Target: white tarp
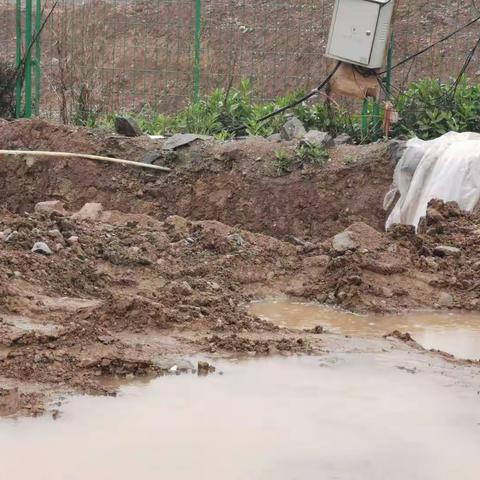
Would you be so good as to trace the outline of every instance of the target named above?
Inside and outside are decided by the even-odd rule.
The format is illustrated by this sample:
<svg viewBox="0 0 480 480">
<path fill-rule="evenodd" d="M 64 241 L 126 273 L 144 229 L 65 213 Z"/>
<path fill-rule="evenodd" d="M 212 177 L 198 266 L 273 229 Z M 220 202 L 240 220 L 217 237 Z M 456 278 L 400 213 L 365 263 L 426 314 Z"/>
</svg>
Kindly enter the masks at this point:
<svg viewBox="0 0 480 480">
<path fill-rule="evenodd" d="M 434 140 L 424 141 L 417 138 L 410 140 L 404 153 L 395 170 L 393 188 L 385 198 L 384 207 L 388 209 L 398 191 L 400 198 L 386 221 L 386 229 L 396 223 L 418 226 L 420 220 L 426 213 L 428 202 L 433 199 L 438 199 L 446 201 L 456 201 L 462 210 L 472 211 L 476 207 L 480 199 L 480 134 L 474 133 L 460 133 L 450 132 Z"/>
</svg>

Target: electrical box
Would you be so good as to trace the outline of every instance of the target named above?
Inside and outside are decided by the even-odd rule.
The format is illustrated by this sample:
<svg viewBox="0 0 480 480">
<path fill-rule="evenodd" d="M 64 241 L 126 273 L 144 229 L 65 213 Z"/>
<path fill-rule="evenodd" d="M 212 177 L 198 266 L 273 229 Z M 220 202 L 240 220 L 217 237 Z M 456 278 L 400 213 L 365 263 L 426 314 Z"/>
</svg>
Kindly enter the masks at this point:
<svg viewBox="0 0 480 480">
<path fill-rule="evenodd" d="M 371 69 L 379 68 L 383 66 L 389 41 L 394 5 L 394 0 L 336 0 L 327 48 L 326 56 L 332 58 Z"/>
</svg>

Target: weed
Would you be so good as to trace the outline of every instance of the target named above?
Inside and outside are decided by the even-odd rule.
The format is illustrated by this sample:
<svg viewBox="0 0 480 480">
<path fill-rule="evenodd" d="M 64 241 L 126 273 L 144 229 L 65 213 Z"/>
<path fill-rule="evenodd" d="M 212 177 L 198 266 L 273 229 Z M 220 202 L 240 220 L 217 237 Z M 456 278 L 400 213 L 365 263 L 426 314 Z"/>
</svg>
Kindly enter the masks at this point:
<svg viewBox="0 0 480 480">
<path fill-rule="evenodd" d="M 15 66 L 8 62 L 0 61 L 0 118 L 13 118 L 15 114 Z"/>
<path fill-rule="evenodd" d="M 283 150 L 275 151 L 275 159 L 273 163 L 274 167 L 276 168 L 276 172 L 278 176 L 282 176 L 290 172 L 293 165 L 294 157 L 288 152 Z"/>
<path fill-rule="evenodd" d="M 325 147 L 316 143 L 303 143 L 298 149 L 296 153 L 296 157 L 300 163 L 304 164 L 308 164 L 308 163 L 320 166 L 323 166 L 330 158 L 329 154 Z"/>
<path fill-rule="evenodd" d="M 348 166 L 351 166 L 355 164 L 356 162 L 355 158 L 351 155 L 345 155 L 344 160 L 343 158 L 343 163 Z"/>
</svg>

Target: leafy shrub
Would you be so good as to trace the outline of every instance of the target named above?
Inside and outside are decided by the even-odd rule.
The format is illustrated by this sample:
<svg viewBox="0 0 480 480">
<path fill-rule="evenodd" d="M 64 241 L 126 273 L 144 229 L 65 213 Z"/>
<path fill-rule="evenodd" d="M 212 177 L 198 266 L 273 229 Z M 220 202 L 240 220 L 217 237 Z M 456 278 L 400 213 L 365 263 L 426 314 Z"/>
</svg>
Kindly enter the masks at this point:
<svg viewBox="0 0 480 480">
<path fill-rule="evenodd" d="M 227 140 L 240 133 L 251 135 L 268 136 L 279 131 L 287 119 L 286 112 L 274 117 L 264 123 L 258 120 L 280 108 L 287 106 L 303 96 L 305 92 L 299 91 L 263 104 L 257 102 L 250 80 L 244 78 L 238 88 L 232 88 L 228 91 L 217 89 L 197 102 L 190 104 L 175 115 L 165 115 L 146 109 L 137 114 L 128 114 L 137 120 L 142 130 L 153 135 L 170 135 L 176 133 L 194 133 L 212 135 L 221 140 Z M 455 90 L 452 83 L 442 84 L 438 80 L 426 79 L 413 84 L 395 99 L 395 106 L 400 115 L 400 121 L 393 126 L 393 135 L 419 136 L 424 139 L 435 138 L 451 130 L 458 131 L 480 131 L 480 85 L 475 85 L 463 77 Z M 382 138 L 383 109 L 373 101 L 367 101 L 363 114 L 355 114 L 332 102 L 328 104 L 321 102 L 311 105 L 304 103 L 294 108 L 293 112 L 304 124 L 307 129 L 315 129 L 328 132 L 335 136 L 345 133 L 358 143 L 368 143 Z M 88 126 L 111 126 L 113 117 L 98 118 L 88 118 Z M 234 130 L 244 125 L 244 130 Z"/>
<path fill-rule="evenodd" d="M 461 132 L 466 131 L 480 132 L 480 85 L 472 83 L 464 76 L 459 82 L 456 89 L 452 82 L 442 83 L 433 79 L 425 79 L 411 85 L 408 90 L 399 96 L 396 102 L 396 108 L 400 115 L 400 122 L 395 125 L 394 134 L 404 134 L 425 139 L 435 138 L 451 131 Z"/>
<path fill-rule="evenodd" d="M 296 153 L 296 157 L 301 164 L 305 164 L 308 163 L 320 166 L 324 165 L 328 161 L 330 157 L 329 153 L 324 146 L 313 143 L 303 143 L 298 149 Z"/>
<path fill-rule="evenodd" d="M 276 170 L 278 176 L 282 176 L 290 172 L 292 168 L 294 160 L 293 156 L 290 153 L 283 150 L 275 151 L 275 159 L 273 164 Z"/>
</svg>

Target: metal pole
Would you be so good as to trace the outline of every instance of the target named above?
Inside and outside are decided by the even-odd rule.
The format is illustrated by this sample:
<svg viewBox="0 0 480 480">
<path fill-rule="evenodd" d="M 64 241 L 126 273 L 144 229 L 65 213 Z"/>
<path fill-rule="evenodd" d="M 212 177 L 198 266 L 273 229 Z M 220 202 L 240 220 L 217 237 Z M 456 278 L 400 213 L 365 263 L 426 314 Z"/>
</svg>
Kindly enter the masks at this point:
<svg viewBox="0 0 480 480">
<path fill-rule="evenodd" d="M 15 92 L 16 94 L 16 118 L 20 118 L 22 115 L 22 89 L 23 77 L 22 72 L 18 72 L 21 66 L 22 60 L 22 33 L 21 10 L 21 0 L 16 0 L 16 67 L 17 71 L 16 88 Z"/>
<path fill-rule="evenodd" d="M 30 48 L 32 41 L 32 0 L 26 0 L 25 27 L 25 53 L 26 57 L 25 62 L 25 111 L 24 115 L 26 118 L 30 118 L 32 113 L 32 71 L 31 48 Z"/>
<path fill-rule="evenodd" d="M 361 123 L 362 136 L 362 140 L 365 140 L 368 135 L 368 109 L 369 105 L 368 100 L 366 97 L 363 102 L 362 110 Z"/>
<path fill-rule="evenodd" d="M 35 23 L 35 34 L 37 38 L 35 48 L 35 115 L 39 116 L 40 110 L 41 84 L 41 35 L 39 35 L 42 25 L 42 13 L 41 0 L 36 0 Z"/>
<path fill-rule="evenodd" d="M 200 97 L 200 84 L 201 62 L 201 0 L 196 0 L 195 15 L 195 48 L 194 71 L 194 102 L 198 101 Z"/>
</svg>

